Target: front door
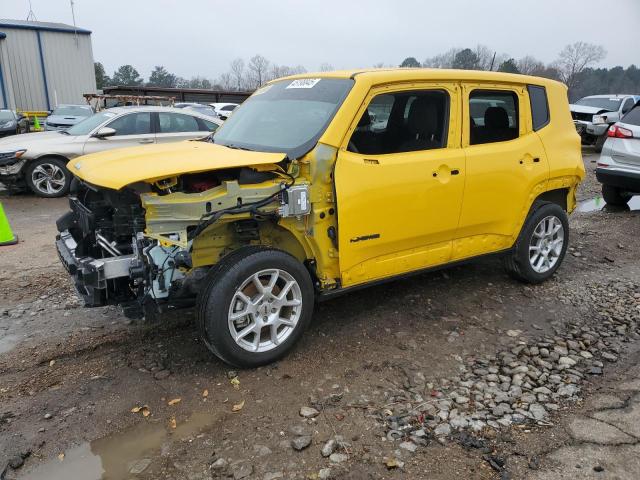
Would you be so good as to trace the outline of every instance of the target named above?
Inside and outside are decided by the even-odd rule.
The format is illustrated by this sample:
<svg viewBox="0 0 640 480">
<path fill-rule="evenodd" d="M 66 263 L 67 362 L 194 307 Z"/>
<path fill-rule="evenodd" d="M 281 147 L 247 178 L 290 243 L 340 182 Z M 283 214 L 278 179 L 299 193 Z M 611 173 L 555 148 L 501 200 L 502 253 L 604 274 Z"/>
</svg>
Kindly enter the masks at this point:
<svg viewBox="0 0 640 480">
<path fill-rule="evenodd" d="M 412 85 L 391 89 L 374 89 L 367 98 L 338 157 L 334 173 L 338 208 L 339 257 L 342 285 L 349 286 L 445 263 L 450 259 L 452 242 L 458 223 L 464 186 L 465 160 L 460 144 L 459 108 L 459 90 L 454 84 Z"/>
<path fill-rule="evenodd" d="M 116 131 L 114 135 L 102 138 L 91 137 L 85 142 L 83 153 L 88 154 L 111 149 L 129 147 L 155 143 L 155 135 L 152 128 L 152 112 L 138 112 L 125 114 L 116 118 L 104 126 L 112 128 Z"/>
<path fill-rule="evenodd" d="M 463 129 L 463 142 L 466 154 L 466 186 L 458 231 L 454 242 L 452 259 L 457 260 L 510 248 L 515 241 L 533 200 L 546 189 L 549 171 L 546 153 L 537 133 L 533 130 L 528 95 L 525 87 L 519 86 L 510 87 L 500 85 L 464 84 L 463 119 L 467 120 Z"/>
</svg>

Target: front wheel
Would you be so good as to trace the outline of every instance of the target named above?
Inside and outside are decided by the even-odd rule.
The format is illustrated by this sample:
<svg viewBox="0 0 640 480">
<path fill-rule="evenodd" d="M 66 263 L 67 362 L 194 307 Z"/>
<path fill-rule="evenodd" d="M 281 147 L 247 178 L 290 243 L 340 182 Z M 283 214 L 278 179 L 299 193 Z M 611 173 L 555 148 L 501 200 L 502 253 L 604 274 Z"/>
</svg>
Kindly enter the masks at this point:
<svg viewBox="0 0 640 480">
<path fill-rule="evenodd" d="M 299 339 L 311 319 L 314 303 L 314 291 L 310 275 L 305 266 L 292 256 L 279 250 L 267 249 L 254 250 L 248 249 L 246 253 L 231 254 L 228 260 L 218 267 L 214 267 L 198 300 L 198 322 L 201 326 L 203 339 L 211 351 L 224 361 L 237 367 L 255 367 L 273 362 L 286 354 Z"/>
<path fill-rule="evenodd" d="M 540 283 L 551 277 L 559 267 L 563 260 L 568 246 L 569 236 L 569 230 L 567 214 L 560 206 L 550 203 L 545 203 L 534 210 L 527 219 L 515 244 L 514 250 L 505 257 L 505 266 L 507 271 L 512 277 L 527 283 Z"/>
<path fill-rule="evenodd" d="M 25 174 L 27 186 L 38 196 L 50 198 L 63 196 L 68 192 L 72 176 L 66 168 L 66 162 L 58 158 L 49 158 L 45 157 L 33 161 L 27 166 Z"/>
</svg>

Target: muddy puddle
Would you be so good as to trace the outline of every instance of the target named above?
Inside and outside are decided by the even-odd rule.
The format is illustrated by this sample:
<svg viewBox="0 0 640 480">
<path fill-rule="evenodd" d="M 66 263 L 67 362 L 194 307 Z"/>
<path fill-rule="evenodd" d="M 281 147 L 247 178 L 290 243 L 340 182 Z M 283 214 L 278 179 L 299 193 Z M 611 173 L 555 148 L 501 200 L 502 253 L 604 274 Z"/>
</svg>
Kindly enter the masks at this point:
<svg viewBox="0 0 640 480">
<path fill-rule="evenodd" d="M 585 213 L 597 211 L 615 212 L 634 211 L 640 211 L 640 194 L 631 198 L 626 206 L 613 206 L 606 203 L 602 197 L 596 197 L 596 198 L 578 203 L 576 211 Z"/>
<path fill-rule="evenodd" d="M 193 437 L 212 428 L 219 419 L 219 415 L 195 413 L 185 421 L 177 424 L 175 430 L 163 422 L 145 421 L 118 433 L 71 448 L 64 452 L 64 456 L 54 457 L 18 478 L 28 480 L 127 480 L 148 469 L 171 443 Z"/>
</svg>

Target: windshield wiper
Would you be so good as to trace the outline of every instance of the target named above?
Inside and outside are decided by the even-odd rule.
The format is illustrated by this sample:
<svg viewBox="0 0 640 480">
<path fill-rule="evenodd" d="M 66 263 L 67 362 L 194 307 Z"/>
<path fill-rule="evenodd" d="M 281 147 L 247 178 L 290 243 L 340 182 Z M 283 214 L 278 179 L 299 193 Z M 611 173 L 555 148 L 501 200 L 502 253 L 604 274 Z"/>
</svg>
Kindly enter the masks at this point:
<svg viewBox="0 0 640 480">
<path fill-rule="evenodd" d="M 222 144 L 225 146 L 229 148 L 242 150 L 249 151 L 253 151 L 251 149 L 233 144 Z"/>
<path fill-rule="evenodd" d="M 58 130 L 59 133 L 67 135 L 71 135 L 65 130 Z"/>
</svg>

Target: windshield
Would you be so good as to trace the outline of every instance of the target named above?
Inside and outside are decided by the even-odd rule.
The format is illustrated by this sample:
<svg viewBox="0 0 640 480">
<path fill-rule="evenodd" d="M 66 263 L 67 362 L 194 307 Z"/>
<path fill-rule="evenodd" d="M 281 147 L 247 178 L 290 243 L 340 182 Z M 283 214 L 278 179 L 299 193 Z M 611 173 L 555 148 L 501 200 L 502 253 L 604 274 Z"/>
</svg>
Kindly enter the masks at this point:
<svg viewBox="0 0 640 480">
<path fill-rule="evenodd" d="M 116 116 L 114 112 L 104 111 L 103 112 L 97 113 L 66 130 L 69 135 L 87 135 L 97 127 L 108 120 Z"/>
<path fill-rule="evenodd" d="M 93 113 L 90 107 L 86 106 L 76 106 L 70 105 L 68 106 L 59 106 L 53 110 L 52 115 L 65 116 L 83 116 L 88 117 Z"/>
<path fill-rule="evenodd" d="M 604 109 L 608 111 L 617 111 L 621 103 L 621 99 L 611 98 L 599 98 L 588 97 L 580 99 L 576 103 L 577 105 L 581 105 L 586 106 Z"/>
<path fill-rule="evenodd" d="M 299 158 L 312 148 L 327 126 L 354 83 L 352 79 L 309 79 L 284 80 L 262 87 L 241 105 L 217 131 L 214 137 L 215 143 L 233 147 L 269 152 L 282 152 L 287 154 L 290 159 Z"/>
<path fill-rule="evenodd" d="M 12 112 L 10 111 L 5 111 L 0 111 L 0 121 L 4 122 L 8 120 L 14 120 L 14 116 Z"/>
</svg>

